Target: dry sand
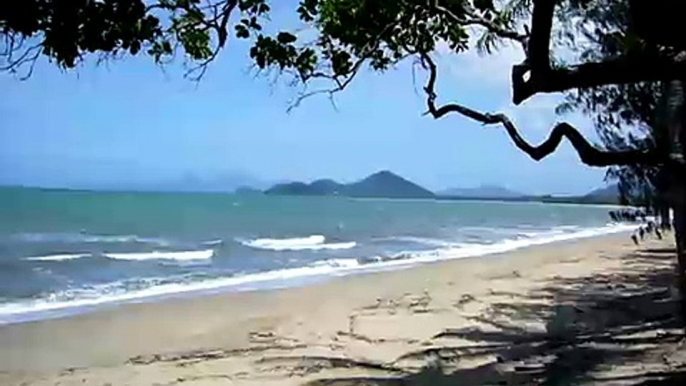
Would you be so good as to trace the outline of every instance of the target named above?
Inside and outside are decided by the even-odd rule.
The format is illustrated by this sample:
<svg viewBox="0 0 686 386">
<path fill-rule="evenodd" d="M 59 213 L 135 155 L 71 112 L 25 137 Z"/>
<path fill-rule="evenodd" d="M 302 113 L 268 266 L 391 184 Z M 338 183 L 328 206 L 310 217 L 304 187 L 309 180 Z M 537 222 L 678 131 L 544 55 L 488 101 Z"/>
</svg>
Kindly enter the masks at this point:
<svg viewBox="0 0 686 386">
<path fill-rule="evenodd" d="M 646 384 L 686 384 L 686 353 L 671 291 L 673 242 L 650 240 L 637 249 L 625 234 L 605 237 L 534 247 L 506 254 L 442 262 L 404 270 L 337 278 L 318 285 L 281 290 L 227 294 L 144 304 L 132 304 L 74 317 L 0 327 L 0 385 L 306 385 L 366 385 L 589 384 L 613 385 Z"/>
</svg>

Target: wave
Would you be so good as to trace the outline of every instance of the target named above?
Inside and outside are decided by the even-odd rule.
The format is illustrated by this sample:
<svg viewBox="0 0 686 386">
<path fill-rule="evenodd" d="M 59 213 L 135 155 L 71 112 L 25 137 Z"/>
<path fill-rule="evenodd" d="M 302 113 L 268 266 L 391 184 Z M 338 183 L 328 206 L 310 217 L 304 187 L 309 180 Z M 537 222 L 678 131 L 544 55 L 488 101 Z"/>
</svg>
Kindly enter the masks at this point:
<svg viewBox="0 0 686 386">
<path fill-rule="evenodd" d="M 170 282 L 179 278 L 140 279 L 131 285 L 121 282 L 81 289 L 72 289 L 40 299 L 0 304 L 0 324 L 32 320 L 64 314 L 73 313 L 77 310 L 109 303 L 129 302 L 184 294 L 231 290 L 250 290 L 291 286 L 321 277 L 342 276 L 356 273 L 381 271 L 407 268 L 426 263 L 501 253 L 532 246 L 636 230 L 637 225 L 614 224 L 606 227 L 591 228 L 560 234 L 552 234 L 545 237 L 510 239 L 492 244 L 464 244 L 418 252 L 407 252 L 384 257 L 376 256 L 371 258 L 351 259 L 332 259 L 319 261 L 303 267 L 291 268 L 196 281 Z M 144 254 L 117 254 L 126 257 L 138 256 L 142 260 L 163 256 L 190 257 L 211 256 L 211 250 L 205 251 L 173 252 L 160 252 Z M 325 240 L 321 236 L 316 238 L 304 238 L 321 246 Z"/>
<path fill-rule="evenodd" d="M 318 235 L 311 235 L 311 236 L 300 238 L 289 238 L 279 239 L 263 238 L 251 240 L 236 240 L 240 243 L 245 246 L 258 249 L 277 251 L 291 251 L 314 250 L 339 250 L 355 248 L 357 242 L 344 242 L 326 243 L 326 236 Z"/>
<path fill-rule="evenodd" d="M 23 258 L 23 260 L 30 261 L 58 261 L 73 260 L 89 256 L 89 254 L 60 254 L 40 256 L 36 256 Z"/>
<path fill-rule="evenodd" d="M 209 248 L 208 250 L 188 251 L 157 251 L 141 253 L 105 253 L 104 256 L 111 259 L 120 260 L 136 261 L 155 260 L 172 260 L 181 261 L 204 260 L 211 259 L 215 251 Z"/>
<path fill-rule="evenodd" d="M 134 243 L 151 244 L 161 246 L 167 246 L 171 243 L 163 238 L 143 237 L 135 235 L 99 235 L 83 233 L 22 233 L 11 236 L 21 241 L 32 243 L 44 243 L 48 242 L 69 243 Z"/>
<path fill-rule="evenodd" d="M 587 228 L 571 231 L 571 227 L 561 227 L 545 232 L 531 233 L 524 237 L 503 240 L 490 244 L 458 244 L 454 247 L 418 252 L 402 253 L 390 257 L 381 264 L 392 265 L 404 265 L 480 256 L 507 252 L 533 246 L 542 245 L 565 241 L 594 237 L 616 233 L 634 231 L 639 226 L 632 224 L 610 224 L 604 227 Z M 570 229 L 566 232 L 562 229 Z"/>
<path fill-rule="evenodd" d="M 0 325 L 10 323 L 27 321 L 40 319 L 47 314 L 54 315 L 65 315 L 58 313 L 70 310 L 87 308 L 110 303 L 130 302 L 145 299 L 151 299 L 196 292 L 206 292 L 230 288 L 236 288 L 246 290 L 272 287 L 259 287 L 260 284 L 273 283 L 273 288 L 277 288 L 294 279 L 304 279 L 309 277 L 328 276 L 350 272 L 359 267 L 360 263 L 355 259 L 333 259 L 316 262 L 309 266 L 277 270 L 192 282 L 169 282 L 172 278 L 150 278 L 132 281 L 124 281 L 91 287 L 86 289 L 71 289 L 52 294 L 46 298 L 28 301 L 0 304 Z M 126 289 L 132 287 L 137 289 L 132 291 Z M 139 289 L 146 284 L 147 288 Z"/>
</svg>

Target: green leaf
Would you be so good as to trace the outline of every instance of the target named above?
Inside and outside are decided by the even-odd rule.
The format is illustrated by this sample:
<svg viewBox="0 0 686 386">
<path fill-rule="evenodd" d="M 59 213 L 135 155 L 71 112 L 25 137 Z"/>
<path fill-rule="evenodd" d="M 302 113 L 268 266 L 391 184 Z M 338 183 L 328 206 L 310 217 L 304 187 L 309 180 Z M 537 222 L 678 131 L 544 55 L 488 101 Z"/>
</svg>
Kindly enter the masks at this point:
<svg viewBox="0 0 686 386">
<path fill-rule="evenodd" d="M 250 35 L 248 28 L 241 24 L 235 25 L 236 35 L 239 38 L 248 38 Z"/>
<path fill-rule="evenodd" d="M 290 44 L 295 42 L 297 38 L 296 37 L 296 36 L 290 33 L 286 32 L 280 32 L 277 37 L 277 41 L 282 44 Z"/>
</svg>

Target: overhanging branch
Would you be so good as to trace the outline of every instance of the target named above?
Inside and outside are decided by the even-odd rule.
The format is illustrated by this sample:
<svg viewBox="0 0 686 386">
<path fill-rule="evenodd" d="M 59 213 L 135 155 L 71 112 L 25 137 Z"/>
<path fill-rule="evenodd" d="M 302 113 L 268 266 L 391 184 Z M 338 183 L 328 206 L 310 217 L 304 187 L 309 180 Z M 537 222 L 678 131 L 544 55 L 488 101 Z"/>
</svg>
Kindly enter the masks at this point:
<svg viewBox="0 0 686 386">
<path fill-rule="evenodd" d="M 556 0 L 533 0 L 531 37 L 528 43 L 527 58 L 524 62 L 513 66 L 512 71 L 512 79 L 513 103 L 518 104 L 538 93 L 548 93 L 561 92 L 577 88 L 586 88 L 614 84 L 623 84 L 648 81 L 665 81 L 683 78 L 686 73 L 686 59 L 681 54 L 675 57 L 650 55 L 623 57 L 602 62 L 577 64 L 559 68 L 551 67 L 550 60 L 550 38 Z"/>
<path fill-rule="evenodd" d="M 480 16 L 473 12 L 466 12 L 464 17 L 458 16 L 446 7 L 441 5 L 435 0 L 429 2 L 431 7 L 432 7 L 446 17 L 448 17 L 454 23 L 458 25 L 468 26 L 475 25 L 484 28 L 487 32 L 495 35 L 501 38 L 511 40 L 523 46 L 526 52 L 526 48 L 529 37 L 528 33 L 520 33 L 514 29 L 503 28 L 492 21 Z"/>
<path fill-rule="evenodd" d="M 588 63 L 548 70 L 534 71 L 527 63 L 513 66 L 512 73 L 513 103 L 518 104 L 538 93 L 547 93 L 560 92 L 576 88 L 586 88 L 614 84 L 623 84 L 648 81 L 660 81 L 678 79 L 686 75 L 686 59 L 678 58 L 664 58 L 646 57 L 629 59 L 625 58 L 596 63 Z M 530 71 L 529 80 L 524 80 L 524 75 Z"/>
<path fill-rule="evenodd" d="M 432 59 L 426 54 L 421 54 L 425 67 L 430 71 L 426 86 L 428 113 L 437 119 L 451 113 L 457 113 L 486 125 L 501 124 L 506 130 L 516 147 L 523 151 L 533 159 L 538 161 L 553 153 L 558 147 L 564 138 L 568 140 L 577 152 L 581 161 L 586 165 L 601 167 L 617 165 L 658 164 L 661 160 L 658 153 L 654 150 L 648 151 L 644 150 L 606 151 L 597 148 L 587 141 L 579 131 L 568 123 L 560 123 L 553 127 L 548 138 L 538 146 L 531 145 L 520 135 L 518 129 L 505 114 L 497 114 L 483 113 L 458 104 L 451 103 L 437 107 L 435 103 L 436 96 L 435 87 L 437 72 L 436 66 Z"/>
</svg>

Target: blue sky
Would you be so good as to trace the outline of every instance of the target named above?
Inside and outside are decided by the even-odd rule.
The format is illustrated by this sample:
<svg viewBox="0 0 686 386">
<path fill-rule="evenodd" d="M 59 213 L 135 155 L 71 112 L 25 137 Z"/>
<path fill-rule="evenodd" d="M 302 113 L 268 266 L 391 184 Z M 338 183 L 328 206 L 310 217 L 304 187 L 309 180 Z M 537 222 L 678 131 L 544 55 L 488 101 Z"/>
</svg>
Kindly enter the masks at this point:
<svg viewBox="0 0 686 386">
<path fill-rule="evenodd" d="M 101 67 L 90 61 L 78 69 L 65 73 L 41 61 L 29 81 L 20 81 L 8 74 L 0 74 L 0 183 L 50 186 L 85 187 L 160 184 L 192 178 L 203 180 L 234 179 L 267 181 L 304 180 L 329 177 L 348 182 L 382 169 L 391 170 L 432 189 L 497 184 L 530 193 L 581 193 L 602 185 L 604 170 L 582 166 L 569 145 L 541 162 L 534 162 L 515 148 L 500 127 L 485 127 L 456 115 L 437 121 L 423 114 L 425 107 L 421 86 L 424 76 L 419 71 L 414 86 L 411 62 L 380 75 L 366 71 L 344 92 L 335 96 L 336 109 L 325 96 L 310 98 L 288 114 L 287 109 L 296 91 L 281 82 L 254 76 L 247 55 L 247 44 L 233 41 L 198 84 L 183 78 L 181 62 L 161 70 L 145 57 L 124 59 Z M 564 119 L 575 123 L 593 138 L 591 124 L 580 116 L 556 117 L 553 110 L 560 96 L 538 96 L 516 108 L 509 103 L 509 68 L 520 57 L 514 49 L 506 49 L 494 57 L 480 57 L 476 54 L 454 55 L 440 49 L 439 101 L 456 100 L 475 108 L 510 113 L 528 140 L 540 142 L 554 122 Z"/>
</svg>

